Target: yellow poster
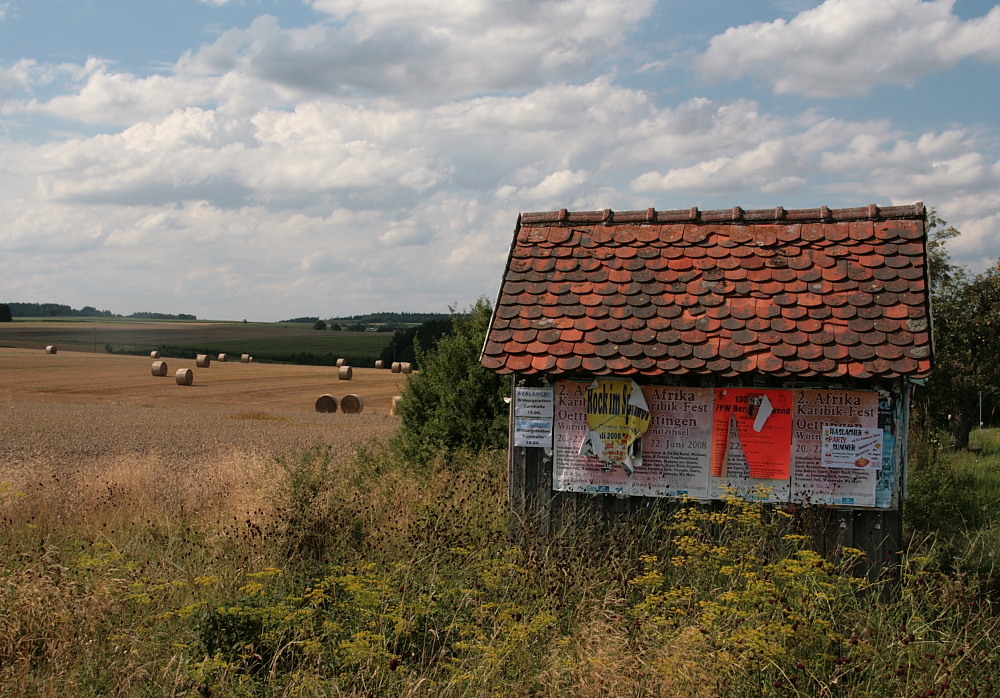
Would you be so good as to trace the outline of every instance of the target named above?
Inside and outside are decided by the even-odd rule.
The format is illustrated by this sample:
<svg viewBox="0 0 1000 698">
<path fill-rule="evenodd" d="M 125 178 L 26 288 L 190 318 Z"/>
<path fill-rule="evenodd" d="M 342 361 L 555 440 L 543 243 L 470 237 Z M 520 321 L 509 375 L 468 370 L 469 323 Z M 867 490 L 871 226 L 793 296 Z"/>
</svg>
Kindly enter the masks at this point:
<svg viewBox="0 0 1000 698">
<path fill-rule="evenodd" d="M 610 378 L 596 378 L 588 388 L 587 397 L 587 413 L 588 431 L 580 451 L 581 455 L 594 457 L 608 464 L 621 463 L 630 475 L 641 463 L 641 454 L 635 453 L 635 443 L 649 428 L 650 418 L 648 407 L 640 387 L 632 379 Z"/>
</svg>

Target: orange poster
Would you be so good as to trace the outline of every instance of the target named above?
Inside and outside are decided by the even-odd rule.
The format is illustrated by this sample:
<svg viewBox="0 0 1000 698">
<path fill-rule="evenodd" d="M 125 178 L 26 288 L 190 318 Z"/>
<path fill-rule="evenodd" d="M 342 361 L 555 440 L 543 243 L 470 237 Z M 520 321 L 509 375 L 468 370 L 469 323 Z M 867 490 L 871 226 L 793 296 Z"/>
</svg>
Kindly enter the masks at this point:
<svg viewBox="0 0 1000 698">
<path fill-rule="evenodd" d="M 793 391 L 753 388 L 716 388 L 715 393 L 715 416 L 713 428 L 712 476 L 724 477 L 731 435 L 730 426 L 735 421 L 737 435 L 749 468 L 749 477 L 756 478 L 785 480 L 790 479 Z"/>
</svg>

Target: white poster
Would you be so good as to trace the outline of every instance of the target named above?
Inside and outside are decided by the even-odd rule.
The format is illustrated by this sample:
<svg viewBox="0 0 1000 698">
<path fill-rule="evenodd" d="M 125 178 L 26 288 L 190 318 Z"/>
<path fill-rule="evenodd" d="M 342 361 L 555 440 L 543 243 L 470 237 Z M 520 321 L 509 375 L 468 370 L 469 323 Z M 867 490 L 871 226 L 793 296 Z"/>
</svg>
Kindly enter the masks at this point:
<svg viewBox="0 0 1000 698">
<path fill-rule="evenodd" d="M 883 441 L 882 430 L 844 425 L 827 425 L 823 427 L 822 441 L 821 466 L 829 468 L 843 468 L 853 470 L 878 470 L 882 469 Z"/>
<path fill-rule="evenodd" d="M 552 448 L 554 396 L 552 388 L 527 388 L 519 387 L 515 389 L 514 410 L 514 446 Z"/>
<path fill-rule="evenodd" d="M 651 494 L 658 496 L 685 496 L 703 499 L 708 499 L 711 461 L 709 450 L 712 431 L 714 389 L 710 388 L 699 388 L 644 386 L 643 391 L 651 415 L 648 429 L 642 440 L 642 470 Z"/>
<path fill-rule="evenodd" d="M 791 500 L 797 503 L 871 507 L 875 505 L 875 489 L 878 473 L 876 469 L 825 467 L 823 463 L 823 429 L 832 426 L 845 426 L 864 429 L 878 429 L 878 393 L 874 391 L 815 390 L 796 390 L 793 415 Z"/>
</svg>

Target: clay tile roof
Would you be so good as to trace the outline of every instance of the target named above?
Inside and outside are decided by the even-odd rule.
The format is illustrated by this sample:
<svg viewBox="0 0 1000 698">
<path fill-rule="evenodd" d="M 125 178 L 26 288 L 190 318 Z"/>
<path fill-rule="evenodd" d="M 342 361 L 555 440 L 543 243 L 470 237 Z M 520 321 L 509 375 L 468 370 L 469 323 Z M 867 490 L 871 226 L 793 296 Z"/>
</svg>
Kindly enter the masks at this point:
<svg viewBox="0 0 1000 698">
<path fill-rule="evenodd" d="M 552 212 L 525 213 L 520 216 L 482 358 L 482 365 L 500 373 L 627 375 L 653 377 L 668 374 L 714 374 L 729 378 L 748 372 L 783 377 L 925 378 L 932 364 L 924 207 L 919 203 L 911 206 L 807 209 L 719 210 Z"/>
</svg>

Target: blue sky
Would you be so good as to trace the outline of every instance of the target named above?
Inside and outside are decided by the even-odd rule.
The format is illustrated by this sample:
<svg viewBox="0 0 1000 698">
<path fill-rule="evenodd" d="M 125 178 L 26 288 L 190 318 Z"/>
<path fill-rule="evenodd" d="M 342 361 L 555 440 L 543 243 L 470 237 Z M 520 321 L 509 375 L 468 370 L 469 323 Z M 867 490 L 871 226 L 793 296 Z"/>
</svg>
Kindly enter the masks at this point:
<svg viewBox="0 0 1000 698">
<path fill-rule="evenodd" d="M 518 212 L 555 210 L 817 207 L 908 204 L 921 200 L 963 233 L 950 246 L 953 260 L 978 272 L 996 263 L 1000 252 L 1000 125 L 997 121 L 1000 74 L 1000 7 L 976 0 L 701 0 L 111 0 L 0 0 L 0 291 L 0 302 L 53 302 L 111 310 L 189 313 L 208 319 L 276 320 L 305 315 L 327 317 L 377 311 L 445 311 L 496 293 Z"/>
</svg>

